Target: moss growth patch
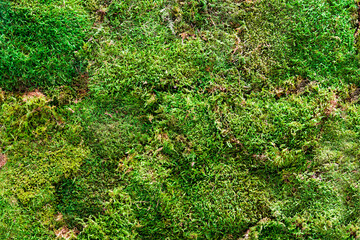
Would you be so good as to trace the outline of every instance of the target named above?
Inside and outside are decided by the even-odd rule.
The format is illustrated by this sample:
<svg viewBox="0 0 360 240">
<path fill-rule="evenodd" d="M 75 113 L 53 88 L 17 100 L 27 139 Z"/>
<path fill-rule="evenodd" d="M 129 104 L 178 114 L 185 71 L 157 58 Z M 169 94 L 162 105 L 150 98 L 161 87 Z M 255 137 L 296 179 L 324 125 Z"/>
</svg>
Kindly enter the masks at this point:
<svg viewBox="0 0 360 240">
<path fill-rule="evenodd" d="M 32 87 L 40 87 L 44 88 L 56 85 L 70 84 L 73 78 L 81 73 L 84 68 L 84 60 L 77 56 L 76 51 L 80 50 L 85 39 L 87 26 L 87 18 L 84 12 L 80 10 L 75 11 L 71 9 L 61 6 L 52 6 L 49 2 L 39 3 L 29 6 L 24 6 L 20 3 L 12 3 L 0 2 L 1 13 L 0 24 L 0 53 L 2 56 L 0 66 L 0 87 L 9 90 L 22 90 Z"/>
<path fill-rule="evenodd" d="M 30 46 L 34 50 L 55 51 L 58 46 L 64 50 L 58 70 L 52 67 L 53 72 L 28 65 L 32 72 L 22 71 L 28 78 L 11 77 L 3 81 L 5 89 L 34 85 L 44 88 L 18 95 L 0 90 L 0 156 L 7 155 L 6 164 L 0 169 L 1 191 L 0 198 L 0 236 L 17 239 L 31 239 L 30 235 L 50 239 L 60 236 L 76 235 L 80 239 L 351 239 L 359 237 L 358 144 L 359 131 L 358 82 L 360 69 L 356 35 L 356 5 L 351 1 L 276 0 L 268 1 L 185 1 L 177 0 L 115 1 L 14 1 L 1 10 L 3 24 L 11 16 L 19 17 L 35 29 L 42 24 L 50 24 L 58 29 L 60 38 L 44 38 L 47 42 L 39 47 L 20 35 L 10 35 L 11 31 L 25 28 L 20 24 L 7 25 L 2 34 L 2 44 L 15 53 L 23 46 Z M 60 34 L 68 20 L 74 25 L 68 35 Z M 87 16 L 71 22 L 74 13 Z M 14 234 L 1 231 L 1 227 L 12 228 Z M 44 79 L 40 85 L 34 78 L 35 73 Z M 41 31 L 34 31 L 31 36 L 42 38 Z M 7 217 L 18 212 L 11 220 L 17 220 L 12 226 Z M 88 64 L 80 69 L 81 59 L 86 59 Z M 88 36 L 86 43 L 82 42 L 85 32 Z M 55 39 L 59 44 L 49 48 Z M 19 66 L 25 68 L 30 61 Z"/>
</svg>

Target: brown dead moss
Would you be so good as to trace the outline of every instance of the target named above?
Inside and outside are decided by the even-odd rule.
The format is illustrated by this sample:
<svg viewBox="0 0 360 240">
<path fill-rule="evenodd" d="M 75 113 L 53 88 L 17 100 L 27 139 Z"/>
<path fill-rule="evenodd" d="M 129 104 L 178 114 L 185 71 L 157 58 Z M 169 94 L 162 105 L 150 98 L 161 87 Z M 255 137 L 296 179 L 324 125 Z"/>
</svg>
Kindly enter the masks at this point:
<svg viewBox="0 0 360 240">
<path fill-rule="evenodd" d="M 0 154 L 0 169 L 5 166 L 5 165 L 7 162 L 7 156 L 4 154 Z"/>
</svg>

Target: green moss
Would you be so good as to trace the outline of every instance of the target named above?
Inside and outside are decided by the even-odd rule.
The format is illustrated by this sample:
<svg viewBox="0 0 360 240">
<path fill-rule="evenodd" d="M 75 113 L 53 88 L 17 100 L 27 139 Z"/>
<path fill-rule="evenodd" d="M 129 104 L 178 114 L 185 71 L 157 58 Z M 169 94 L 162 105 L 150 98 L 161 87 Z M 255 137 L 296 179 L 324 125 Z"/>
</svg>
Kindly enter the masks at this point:
<svg viewBox="0 0 360 240">
<path fill-rule="evenodd" d="M 0 42 L 14 53 L 26 54 L 21 47 L 30 46 L 35 51 L 64 49 L 64 56 L 56 69 L 48 72 L 29 65 L 28 82 L 35 86 L 60 86 L 47 88 L 44 97 L 38 90 L 32 93 L 39 96 L 24 98 L 0 91 L 0 150 L 9 160 L 1 170 L 0 225 L 14 229 L 18 236 L 0 231 L 5 238 L 31 239 L 30 235 L 52 239 L 57 229 L 78 229 L 82 239 L 208 239 L 351 239 L 359 236 L 358 143 L 359 130 L 358 83 L 359 65 L 355 33 L 356 5 L 351 1 L 276 0 L 268 1 L 180 1 L 176 0 L 116 1 L 40 1 L 17 1 L 1 9 L 0 25 L 8 21 L 9 16 L 16 17 L 15 24 L 4 27 Z M 38 32 L 29 34 L 39 39 L 44 37 L 46 44 L 36 44 L 22 38 L 20 18 L 36 31 L 41 23 L 51 23 L 62 37 L 48 39 L 48 32 L 43 36 Z M 90 15 L 72 23 L 73 29 L 69 34 L 60 34 L 73 13 Z M 6 81 L 12 89 L 16 81 L 26 86 L 13 70 L 14 77 Z M 4 219 L 18 212 L 18 224 L 10 225 L 11 221 Z M 91 37 L 83 44 L 83 28 Z M 48 46 L 56 39 L 62 42 L 49 50 Z M 87 59 L 88 65 L 81 70 L 81 59 Z M 32 76 L 41 76 L 43 85 Z M 21 35 L 10 35 L 12 29 Z M 90 19 L 92 24 L 84 23 L 84 19 Z M 73 43 L 70 48 L 64 38 Z M 71 72 L 75 65 L 79 72 Z"/>
<path fill-rule="evenodd" d="M 81 165 L 88 155 L 88 151 L 86 147 L 79 143 L 74 136 L 78 135 L 81 130 L 75 126 L 65 124 L 57 112 L 57 109 L 48 105 L 48 101 L 44 95 L 36 96 L 24 96 L 21 98 L 7 94 L 7 100 L 2 104 L 0 121 L 1 127 L 0 133 L 1 139 L 2 151 L 6 152 L 8 161 L 2 170 L 0 178 L 5 191 L 0 195 L 5 199 L 15 199 L 26 217 L 34 217 L 38 220 L 28 226 L 26 222 L 19 222 L 19 236 L 27 235 L 33 233 L 42 229 L 41 225 L 50 228 L 56 227 L 55 216 L 55 208 L 57 200 L 55 193 L 56 185 L 64 179 L 71 178 L 79 171 Z M 32 225 L 37 226 L 36 229 L 22 230 L 21 227 L 30 227 Z M 46 233 L 46 228 L 42 230 Z"/>
<path fill-rule="evenodd" d="M 46 87 L 71 83 L 73 78 L 83 72 L 84 60 L 76 56 L 76 51 L 79 51 L 85 39 L 85 35 L 87 27 L 86 16 L 82 11 L 74 11 L 68 8 L 56 7 L 50 7 L 45 4 L 40 4 L 24 7 L 20 4 L 8 4 L 1 2 L 0 35 L 0 54 L 2 55 L 0 67 L 0 87 L 9 90 L 23 90 L 30 87 Z"/>
<path fill-rule="evenodd" d="M 110 200 L 105 205 L 104 215 L 100 216 L 93 220 L 90 220 L 86 225 L 80 239 L 87 239 L 91 238 L 96 239 L 137 239 L 136 229 L 141 227 L 133 212 L 132 208 L 135 204 L 129 195 L 121 189 L 116 188 L 109 192 Z"/>
</svg>

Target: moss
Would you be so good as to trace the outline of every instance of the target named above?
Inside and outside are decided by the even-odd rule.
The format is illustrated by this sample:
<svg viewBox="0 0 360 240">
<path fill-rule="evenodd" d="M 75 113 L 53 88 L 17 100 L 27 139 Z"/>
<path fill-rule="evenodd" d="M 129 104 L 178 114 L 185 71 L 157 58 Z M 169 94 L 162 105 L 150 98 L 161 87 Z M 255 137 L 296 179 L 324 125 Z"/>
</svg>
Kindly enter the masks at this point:
<svg viewBox="0 0 360 240">
<path fill-rule="evenodd" d="M 8 21 L 6 16 L 16 16 L 28 22 L 35 16 L 42 16 L 32 26 L 49 21 L 61 30 L 70 13 L 86 14 L 91 23 L 73 22 L 74 31 L 64 36 L 75 41 L 67 56 L 65 68 L 52 71 L 56 87 L 46 80 L 43 88 L 22 94 L 0 93 L 0 153 L 9 157 L 0 172 L 0 225 L 14 229 L 17 234 L 0 232 L 6 238 L 31 239 L 31 234 L 41 239 L 61 234 L 87 239 L 272 239 L 338 239 L 355 238 L 359 236 L 358 145 L 359 125 L 358 88 L 359 66 L 355 32 L 356 7 L 352 1 L 277 0 L 267 1 L 188 1 L 162 0 L 130 1 L 60 1 L 18 1 L 0 10 L 2 23 Z M 84 27 L 89 37 L 85 45 L 77 38 Z M 87 58 L 88 66 L 79 69 L 75 62 Z M 23 43 L 11 35 L 15 51 Z M 7 31 L 0 40 L 4 45 L 9 44 Z M 74 66 L 79 70 L 74 74 L 64 75 L 62 70 L 71 72 Z M 37 74 L 43 72 L 29 66 Z M 49 16 L 56 11 L 54 20 Z M 10 226 L 13 219 L 19 222 Z"/>
<path fill-rule="evenodd" d="M 105 211 L 104 215 L 100 216 L 93 220 L 90 220 L 85 227 L 80 239 L 96 238 L 107 239 L 137 239 L 138 235 L 135 230 L 141 226 L 135 216 L 132 209 L 135 204 L 129 195 L 121 189 L 115 188 L 109 192 L 110 198 L 109 202 L 105 203 Z"/>
<path fill-rule="evenodd" d="M 86 24 L 86 15 L 81 11 L 74 11 L 60 7 L 51 7 L 49 2 L 46 4 L 35 3 L 31 5 L 19 3 L 8 4 L 1 2 L 0 36 L 1 54 L 2 55 L 0 67 L 0 85 L 3 89 L 12 90 L 23 90 L 32 87 L 46 87 L 71 83 L 72 79 L 82 72 L 84 61 L 76 56 L 75 52 L 81 48 L 85 37 Z"/>
<path fill-rule="evenodd" d="M 48 101 L 44 95 L 39 93 L 32 97 L 30 93 L 24 97 L 18 97 L 7 94 L 8 101 L 2 104 L 0 123 L 2 127 L 0 134 L 1 136 L 1 143 L 8 156 L 8 164 L 2 169 L 1 180 L 6 188 L 2 195 L 6 200 L 14 196 L 20 206 L 26 207 L 25 215 L 31 213 L 39 219 L 34 224 L 40 223 L 44 226 L 51 228 L 55 226 L 54 218 L 56 201 L 55 190 L 56 185 L 64 179 L 74 177 L 79 170 L 81 165 L 88 155 L 88 151 L 86 147 L 72 140 L 72 136 L 77 132 L 76 126 L 66 125 L 59 116 L 56 108 L 48 105 Z M 26 234 L 21 229 L 21 234 Z"/>
</svg>

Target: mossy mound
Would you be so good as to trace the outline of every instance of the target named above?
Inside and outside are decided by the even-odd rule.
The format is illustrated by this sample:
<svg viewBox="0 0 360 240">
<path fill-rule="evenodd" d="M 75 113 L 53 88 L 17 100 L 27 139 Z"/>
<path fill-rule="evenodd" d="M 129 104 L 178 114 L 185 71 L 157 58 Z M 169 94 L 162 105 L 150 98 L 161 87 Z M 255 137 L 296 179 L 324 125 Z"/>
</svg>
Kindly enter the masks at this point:
<svg viewBox="0 0 360 240">
<path fill-rule="evenodd" d="M 0 2 L 0 53 L 2 57 L 0 61 L 0 87 L 9 90 L 24 90 L 28 88 L 40 87 L 45 88 L 56 85 L 70 84 L 74 77 L 78 76 L 84 69 L 85 60 L 78 56 L 76 51 L 80 51 L 84 43 L 88 21 L 86 16 L 83 11 L 77 11 L 61 6 L 52 6 L 49 2 L 38 3 L 30 6 L 24 6 L 21 4 Z"/>
<path fill-rule="evenodd" d="M 51 72 L 26 63 L 19 65 L 28 82 L 9 71 L 14 77 L 1 81 L 7 89 L 25 89 L 32 86 L 43 86 L 40 90 L 23 93 L 0 92 L 0 238 L 27 239 L 52 239 L 56 237 L 86 239 L 353 239 L 359 238 L 359 136 L 360 132 L 359 83 L 360 65 L 358 51 L 358 12 L 353 1 L 309 0 L 234 1 L 230 0 L 185 1 L 179 0 L 109 1 L 105 0 L 69 1 L 32 1 L 18 0 L 2 9 L 1 24 L 9 20 L 8 16 L 16 17 L 13 24 L 7 24 L 2 33 L 3 51 L 21 52 L 15 62 L 27 57 L 26 46 L 34 52 L 64 50 L 58 69 Z M 29 35 L 38 39 L 45 37 L 42 45 L 32 45 L 19 31 L 28 27 L 36 31 Z M 67 34 L 61 34 L 68 20 L 74 28 Z M 69 15 L 73 13 L 88 15 L 75 22 Z M 46 28 L 44 37 L 39 29 L 41 24 L 51 24 L 54 28 Z M 60 32 L 53 39 L 46 35 L 55 30 Z M 87 59 L 86 69 L 80 69 L 81 59 Z M 81 42 L 84 32 L 89 36 L 85 44 Z M 35 74 L 46 80 L 38 84 Z M 12 232 L 6 232 L 1 228 L 10 228 Z"/>
</svg>

